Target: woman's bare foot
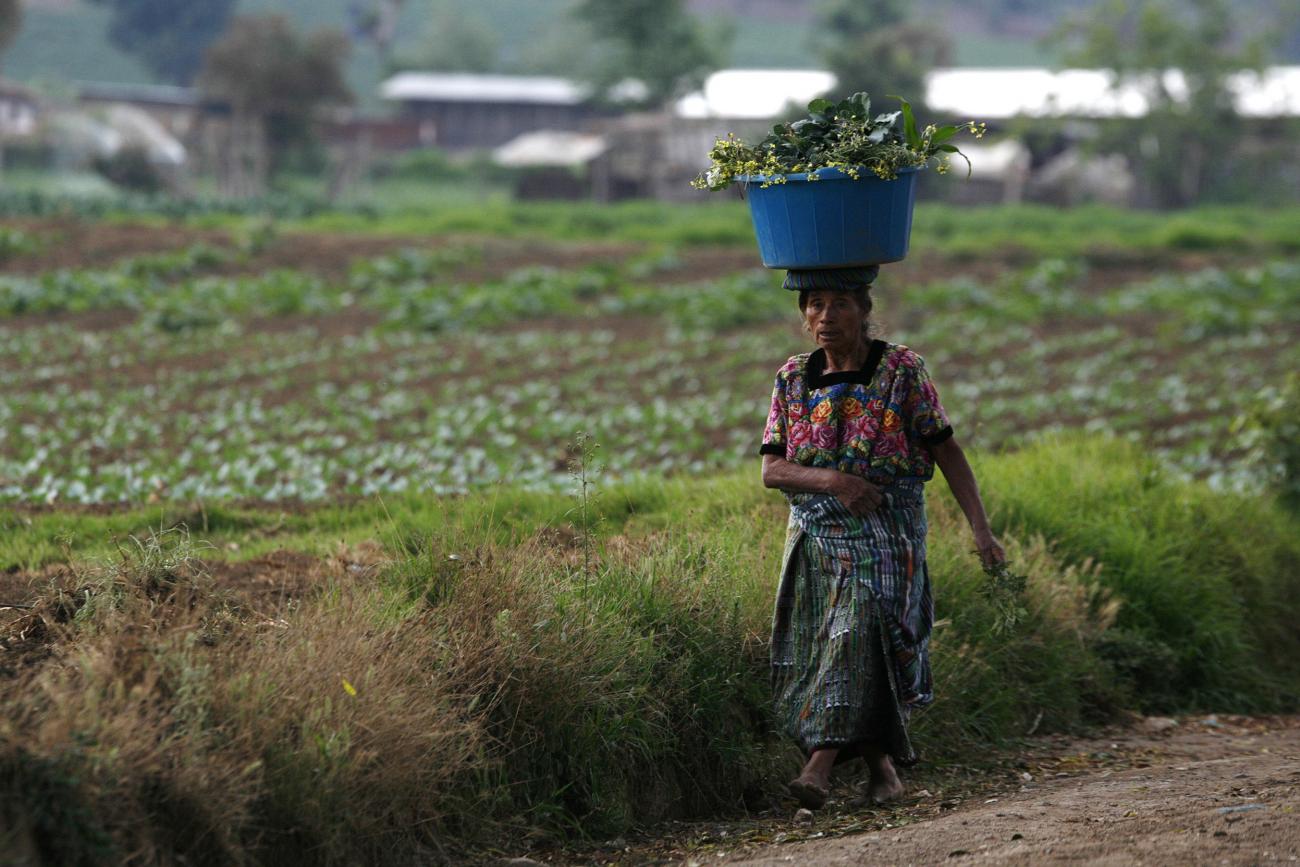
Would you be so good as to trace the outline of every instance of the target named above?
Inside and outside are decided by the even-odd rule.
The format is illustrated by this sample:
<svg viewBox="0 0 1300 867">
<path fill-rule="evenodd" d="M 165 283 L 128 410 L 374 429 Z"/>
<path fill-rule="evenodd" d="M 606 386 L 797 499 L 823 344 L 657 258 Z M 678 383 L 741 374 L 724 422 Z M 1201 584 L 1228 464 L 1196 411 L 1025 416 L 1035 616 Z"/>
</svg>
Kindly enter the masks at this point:
<svg viewBox="0 0 1300 867">
<path fill-rule="evenodd" d="M 870 780 L 867 790 L 867 796 L 873 803 L 880 804 L 893 800 L 904 794 L 905 788 L 896 771 L 888 755 L 880 751 L 875 751 L 865 756 L 870 770 Z"/>
<path fill-rule="evenodd" d="M 878 780 L 873 777 L 868 786 L 867 794 L 869 799 L 876 804 L 882 804 L 897 799 L 905 793 L 905 787 L 896 776 L 893 781 Z"/>
<path fill-rule="evenodd" d="M 791 794 L 799 800 L 802 806 L 812 809 L 821 808 L 829 796 L 830 786 L 830 774 L 838 748 L 828 748 L 814 751 L 799 776 L 788 784 Z"/>
<path fill-rule="evenodd" d="M 789 792 L 804 807 L 810 809 L 819 809 L 824 805 L 829 796 L 829 786 L 807 778 L 801 775 L 787 785 Z"/>
</svg>

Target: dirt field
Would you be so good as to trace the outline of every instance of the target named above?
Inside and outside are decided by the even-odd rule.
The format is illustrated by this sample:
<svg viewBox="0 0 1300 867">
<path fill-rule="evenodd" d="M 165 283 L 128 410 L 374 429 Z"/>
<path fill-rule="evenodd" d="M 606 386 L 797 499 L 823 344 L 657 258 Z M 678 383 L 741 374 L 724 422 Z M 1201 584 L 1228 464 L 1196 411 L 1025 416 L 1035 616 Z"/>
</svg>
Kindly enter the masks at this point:
<svg viewBox="0 0 1300 867">
<path fill-rule="evenodd" d="M 1070 746 L 1081 755 L 1125 755 L 1127 765 L 1043 774 L 1026 771 L 1020 785 L 957 805 L 920 791 L 892 818 L 895 825 L 868 833 L 778 845 L 749 845 L 680 859 L 674 863 L 767 865 L 800 864 L 1013 864 L 1166 865 L 1295 863 L 1300 856 L 1300 716 L 1265 719 L 1208 717 L 1174 721 L 1150 720 L 1134 728 Z M 823 821 L 833 834 L 833 821 L 817 816 L 809 829 L 814 836 Z"/>
</svg>

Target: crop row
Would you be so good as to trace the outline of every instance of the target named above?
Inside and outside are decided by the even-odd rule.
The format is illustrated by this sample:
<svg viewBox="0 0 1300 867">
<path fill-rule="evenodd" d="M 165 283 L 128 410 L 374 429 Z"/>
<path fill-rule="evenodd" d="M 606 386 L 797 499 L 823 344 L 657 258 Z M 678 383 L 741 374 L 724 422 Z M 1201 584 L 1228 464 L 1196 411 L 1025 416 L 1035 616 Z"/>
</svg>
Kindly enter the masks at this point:
<svg viewBox="0 0 1300 867">
<path fill-rule="evenodd" d="M 758 269 L 705 284 L 661 285 L 656 278 L 664 264 L 653 256 L 571 270 L 536 267 L 518 269 L 501 279 L 470 283 L 453 279 L 457 268 L 482 256 L 482 250 L 471 245 L 434 251 L 408 251 L 355 262 L 346 280 L 330 282 L 312 274 L 280 269 L 249 277 L 222 277 L 202 273 L 242 254 L 198 245 L 178 252 L 136 257 L 105 270 L 59 270 L 34 277 L 0 276 L 0 316 L 119 309 L 136 312 L 160 331 L 185 332 L 218 326 L 230 318 L 327 314 L 360 309 L 380 316 L 392 327 L 432 331 L 495 327 L 517 321 L 554 316 L 664 315 L 686 328 L 718 329 L 775 321 L 789 314 L 788 296 L 772 291 L 774 276 Z M 1239 331 L 1276 321 L 1295 322 L 1300 316 L 1300 264 L 1281 260 L 1233 271 L 1210 269 L 1191 275 L 1173 275 L 1101 291 L 1087 288 L 1085 261 L 1049 259 L 992 283 L 950 279 L 908 288 L 896 302 L 895 314 L 903 321 L 958 320 L 961 327 L 994 333 L 1023 324 L 1149 315 L 1195 336 Z"/>
</svg>

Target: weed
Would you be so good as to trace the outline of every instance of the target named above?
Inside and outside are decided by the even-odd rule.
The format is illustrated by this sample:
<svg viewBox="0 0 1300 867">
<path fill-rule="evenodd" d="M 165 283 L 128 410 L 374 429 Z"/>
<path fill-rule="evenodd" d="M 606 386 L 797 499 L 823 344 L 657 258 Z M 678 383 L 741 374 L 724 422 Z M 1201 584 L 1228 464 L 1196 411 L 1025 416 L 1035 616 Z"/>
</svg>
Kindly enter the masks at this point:
<svg viewBox="0 0 1300 867">
<path fill-rule="evenodd" d="M 583 575 L 590 578 L 597 558 L 598 537 L 601 519 L 596 503 L 600 493 L 596 488 L 595 479 L 601 469 L 594 459 L 600 446 L 588 432 L 580 431 L 575 434 L 570 449 L 569 471 L 573 487 L 571 493 L 575 504 L 570 511 L 569 516 L 583 554 Z"/>
</svg>

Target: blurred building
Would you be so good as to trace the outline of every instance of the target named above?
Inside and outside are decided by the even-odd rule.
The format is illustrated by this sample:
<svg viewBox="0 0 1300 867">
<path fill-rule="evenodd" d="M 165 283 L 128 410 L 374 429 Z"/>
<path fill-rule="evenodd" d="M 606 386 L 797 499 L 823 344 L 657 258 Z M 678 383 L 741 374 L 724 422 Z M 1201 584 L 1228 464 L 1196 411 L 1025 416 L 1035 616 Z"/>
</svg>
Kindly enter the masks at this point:
<svg viewBox="0 0 1300 867">
<path fill-rule="evenodd" d="M 514 193 L 518 199 L 583 199 L 593 196 L 592 173 L 587 168 L 607 150 L 607 140 L 599 135 L 556 130 L 543 130 L 523 134 L 493 150 L 493 160 L 499 165 L 519 171 Z"/>
<path fill-rule="evenodd" d="M 23 138 L 32 135 L 36 130 L 40 106 L 36 96 L 25 88 L 13 83 L 0 80 L 0 137 L 9 138 Z"/>
<path fill-rule="evenodd" d="M 128 107 L 147 114 L 177 139 L 184 140 L 194 131 L 201 112 L 199 94 L 194 88 L 163 85 L 113 83 L 109 82 L 83 82 L 78 85 L 78 103 L 88 108 L 109 108 Z"/>
<path fill-rule="evenodd" d="M 595 106 L 590 99 L 590 89 L 565 79 L 539 76 L 517 76 L 457 73 L 403 72 L 381 83 L 381 95 L 386 99 L 400 104 L 402 116 L 419 124 L 424 142 L 451 151 L 496 148 L 523 134 L 543 130 L 580 131 L 593 121 L 611 114 L 611 110 Z"/>
</svg>

